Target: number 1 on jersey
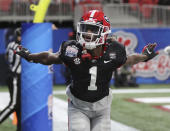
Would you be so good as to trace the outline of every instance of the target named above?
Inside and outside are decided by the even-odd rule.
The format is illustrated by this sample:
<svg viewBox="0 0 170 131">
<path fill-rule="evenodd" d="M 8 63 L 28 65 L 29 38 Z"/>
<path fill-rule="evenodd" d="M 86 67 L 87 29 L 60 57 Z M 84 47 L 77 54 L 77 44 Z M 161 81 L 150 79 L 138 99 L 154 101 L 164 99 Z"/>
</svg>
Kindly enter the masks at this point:
<svg viewBox="0 0 170 131">
<path fill-rule="evenodd" d="M 91 75 L 90 85 L 88 86 L 88 90 L 94 90 L 92 91 L 97 90 L 96 82 L 97 74 L 97 66 L 94 66 L 90 68 L 89 71 L 89 72 Z"/>
</svg>

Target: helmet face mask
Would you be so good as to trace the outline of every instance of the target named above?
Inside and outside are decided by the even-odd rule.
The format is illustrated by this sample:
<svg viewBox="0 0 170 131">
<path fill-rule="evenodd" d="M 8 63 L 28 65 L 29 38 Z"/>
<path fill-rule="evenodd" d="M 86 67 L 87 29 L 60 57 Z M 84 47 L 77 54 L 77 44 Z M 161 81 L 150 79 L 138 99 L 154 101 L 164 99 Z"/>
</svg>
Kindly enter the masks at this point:
<svg viewBox="0 0 170 131">
<path fill-rule="evenodd" d="M 105 43 L 105 40 L 107 36 L 111 31 L 110 30 L 110 24 L 109 22 L 105 20 L 105 16 L 104 16 L 103 12 L 98 11 L 96 10 L 92 10 L 94 11 L 90 11 L 82 17 L 82 19 L 77 25 L 77 40 L 81 45 L 87 49 L 91 50 L 95 48 L 99 45 L 101 45 Z M 94 16 L 92 19 L 91 16 L 94 15 Z M 105 21 L 105 25 L 103 24 Z M 95 17 L 96 16 L 98 17 Z"/>
<path fill-rule="evenodd" d="M 86 33 L 86 32 L 90 31 L 90 32 L 95 34 L 98 35 L 100 34 L 101 30 L 101 26 L 99 25 L 89 23 L 85 22 L 87 23 L 83 22 L 85 23 L 82 22 L 78 24 L 80 24 L 80 32 Z"/>
</svg>

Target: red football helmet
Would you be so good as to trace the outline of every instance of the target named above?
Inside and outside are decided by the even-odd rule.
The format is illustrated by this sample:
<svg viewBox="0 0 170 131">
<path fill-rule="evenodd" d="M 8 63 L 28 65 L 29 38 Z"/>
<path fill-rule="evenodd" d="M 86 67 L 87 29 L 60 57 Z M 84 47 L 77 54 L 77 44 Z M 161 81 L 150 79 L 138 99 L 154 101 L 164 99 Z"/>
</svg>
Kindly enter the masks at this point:
<svg viewBox="0 0 170 131">
<path fill-rule="evenodd" d="M 91 10 L 82 17 L 80 21 L 77 25 L 77 40 L 81 45 L 87 49 L 91 50 L 95 48 L 99 45 L 101 45 L 105 43 L 106 38 L 109 33 L 111 33 L 110 27 L 110 23 L 108 19 L 104 14 L 103 12 L 96 10 Z"/>
</svg>

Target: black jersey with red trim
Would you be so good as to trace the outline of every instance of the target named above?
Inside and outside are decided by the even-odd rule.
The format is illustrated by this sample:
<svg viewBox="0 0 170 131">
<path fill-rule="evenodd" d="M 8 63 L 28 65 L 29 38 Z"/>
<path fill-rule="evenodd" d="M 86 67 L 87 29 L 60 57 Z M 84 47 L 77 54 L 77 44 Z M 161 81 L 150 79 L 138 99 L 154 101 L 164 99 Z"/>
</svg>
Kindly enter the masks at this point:
<svg viewBox="0 0 170 131">
<path fill-rule="evenodd" d="M 91 102 L 95 102 L 103 98 L 108 95 L 109 95 L 109 84 L 112 77 L 112 74 L 115 69 L 118 68 L 125 63 L 127 59 L 126 54 L 125 47 L 117 42 L 116 41 L 106 45 L 106 49 L 103 54 L 102 56 L 97 59 L 86 60 L 82 59 L 82 55 L 83 49 L 81 45 L 77 42 L 72 40 L 71 41 L 63 42 L 60 48 L 60 57 L 66 66 L 68 66 L 71 72 L 72 76 L 72 82 L 70 86 L 71 93 L 77 98 L 84 101 Z"/>
</svg>

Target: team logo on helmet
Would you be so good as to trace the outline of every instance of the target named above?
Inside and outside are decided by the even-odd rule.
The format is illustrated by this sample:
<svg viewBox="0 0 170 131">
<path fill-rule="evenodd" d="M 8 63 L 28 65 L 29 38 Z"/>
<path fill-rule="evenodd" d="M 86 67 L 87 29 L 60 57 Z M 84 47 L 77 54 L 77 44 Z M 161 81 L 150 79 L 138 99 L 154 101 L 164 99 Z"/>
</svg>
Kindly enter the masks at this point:
<svg viewBox="0 0 170 131">
<path fill-rule="evenodd" d="M 109 17 L 104 16 L 104 19 L 109 23 L 110 23 L 109 19 L 107 18 Z"/>
</svg>

